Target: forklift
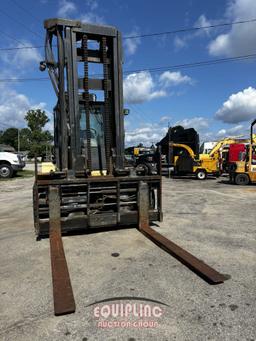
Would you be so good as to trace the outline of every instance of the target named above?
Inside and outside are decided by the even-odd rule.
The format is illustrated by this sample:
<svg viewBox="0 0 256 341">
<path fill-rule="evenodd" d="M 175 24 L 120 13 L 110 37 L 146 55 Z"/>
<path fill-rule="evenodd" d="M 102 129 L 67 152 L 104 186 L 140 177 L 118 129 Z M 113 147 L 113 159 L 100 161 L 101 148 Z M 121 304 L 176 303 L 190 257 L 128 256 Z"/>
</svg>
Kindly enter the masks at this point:
<svg viewBox="0 0 256 341">
<path fill-rule="evenodd" d="M 124 155 L 124 125 L 121 33 L 114 27 L 89 24 L 74 20 L 58 19 L 46 19 L 44 26 L 46 31 L 45 48 L 45 60 L 39 64 L 42 71 L 47 69 L 57 98 L 57 103 L 54 109 L 54 142 L 56 169 L 45 173 L 40 173 L 35 162 L 35 181 L 33 189 L 34 222 L 37 239 L 49 236 L 50 244 L 54 306 L 55 315 L 61 315 L 75 312 L 75 302 L 62 241 L 62 234 L 86 233 L 95 229 L 107 230 L 125 227 L 135 227 L 153 242 L 178 259 L 210 284 L 221 284 L 226 278 L 222 275 L 150 227 L 150 223 L 162 221 L 161 156 L 158 152 L 158 174 L 147 176 L 138 174 L 135 169 L 125 168 Z"/>
<path fill-rule="evenodd" d="M 250 134 L 250 143 L 246 145 L 246 148 L 245 155 L 241 157 L 242 160 L 234 162 L 229 165 L 229 172 L 230 182 L 234 184 L 241 185 L 247 185 L 250 183 L 256 183 L 256 145 L 255 140 L 254 127 L 256 124 L 256 119 L 251 123 Z"/>
</svg>

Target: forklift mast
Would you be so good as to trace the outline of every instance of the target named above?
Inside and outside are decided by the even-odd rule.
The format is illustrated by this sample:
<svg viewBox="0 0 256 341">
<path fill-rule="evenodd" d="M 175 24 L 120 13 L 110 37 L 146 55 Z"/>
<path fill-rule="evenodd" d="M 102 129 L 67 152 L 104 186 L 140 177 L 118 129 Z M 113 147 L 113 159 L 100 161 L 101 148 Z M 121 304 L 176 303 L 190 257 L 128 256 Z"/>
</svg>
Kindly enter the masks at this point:
<svg viewBox="0 0 256 341">
<path fill-rule="evenodd" d="M 62 19 L 48 19 L 44 24 L 46 31 L 45 53 L 46 59 L 41 65 L 42 69 L 47 68 L 58 99 L 54 112 L 55 148 L 56 163 L 59 171 L 68 171 L 70 175 L 79 172 L 84 172 L 88 175 L 92 175 L 98 171 L 102 175 L 117 173 L 124 170 L 124 129 L 122 63 L 122 57 L 121 34 L 116 28 L 108 26 L 98 26 L 77 21 Z"/>
<path fill-rule="evenodd" d="M 74 20 L 58 19 L 48 19 L 43 23 L 46 30 L 45 49 L 45 61 L 40 63 L 41 71 L 47 69 L 57 97 L 57 103 L 54 109 L 54 141 L 56 166 L 56 171 L 45 174 L 36 172 L 36 177 L 33 190 L 34 200 L 34 216 L 35 228 L 37 236 L 49 235 L 51 222 L 50 197 L 55 198 L 60 210 L 59 217 L 62 232 L 66 232 L 91 228 L 104 228 L 134 225 L 138 226 L 140 213 L 142 209 L 140 190 L 143 184 L 146 188 L 149 204 L 145 211 L 149 221 L 160 221 L 162 217 L 161 186 L 160 165 L 156 176 L 143 176 L 134 169 L 130 169 L 124 166 L 124 123 L 121 34 L 115 27 L 93 25 Z M 57 189 L 58 193 L 51 196 L 50 192 Z"/>
<path fill-rule="evenodd" d="M 254 128 L 256 124 L 256 119 L 251 123 L 250 132 L 250 141 L 251 145 L 255 143 L 254 130 Z"/>
</svg>

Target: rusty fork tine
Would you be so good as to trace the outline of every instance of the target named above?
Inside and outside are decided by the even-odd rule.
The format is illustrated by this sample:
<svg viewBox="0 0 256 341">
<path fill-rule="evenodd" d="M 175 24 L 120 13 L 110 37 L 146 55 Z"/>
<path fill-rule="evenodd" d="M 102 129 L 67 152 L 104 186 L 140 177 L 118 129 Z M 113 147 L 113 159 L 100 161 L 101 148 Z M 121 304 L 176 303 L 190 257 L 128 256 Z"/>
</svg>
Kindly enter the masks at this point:
<svg viewBox="0 0 256 341">
<path fill-rule="evenodd" d="M 220 273 L 197 258 L 153 229 L 149 225 L 149 191 L 148 186 L 145 182 L 141 182 L 139 188 L 139 231 L 143 233 L 147 237 L 157 245 L 177 259 L 198 275 L 205 280 L 210 284 L 219 284 L 224 282 L 229 277 Z"/>
<path fill-rule="evenodd" d="M 75 302 L 66 259 L 62 241 L 61 232 L 60 200 L 59 193 L 59 188 L 51 186 L 49 188 L 49 203 L 50 225 L 50 249 L 51 255 L 52 277 L 53 291 L 54 307 L 54 311 L 55 315 L 62 315 L 72 313 L 76 311 Z"/>
</svg>

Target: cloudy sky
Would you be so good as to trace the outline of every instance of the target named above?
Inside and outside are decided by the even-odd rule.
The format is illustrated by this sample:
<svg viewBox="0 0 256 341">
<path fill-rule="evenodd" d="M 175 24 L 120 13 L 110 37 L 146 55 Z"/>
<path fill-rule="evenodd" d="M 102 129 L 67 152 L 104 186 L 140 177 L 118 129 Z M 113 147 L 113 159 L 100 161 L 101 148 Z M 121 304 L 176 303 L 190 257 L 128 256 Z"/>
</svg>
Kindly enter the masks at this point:
<svg viewBox="0 0 256 341">
<path fill-rule="evenodd" d="M 211 60 L 256 54 L 256 20 L 248 23 L 185 32 L 132 39 L 124 39 L 124 85 L 125 107 L 130 109 L 130 114 L 125 121 L 127 144 L 132 145 L 141 142 L 148 144 L 159 141 L 165 133 L 168 125 L 180 124 L 186 127 L 193 127 L 199 131 L 201 141 L 214 140 L 221 137 L 248 134 L 249 123 L 256 115 L 256 59 L 243 60 L 199 67 L 173 68 L 171 66 Z M 37 107 L 45 109 L 51 119 L 51 111 L 57 100 L 49 80 L 19 82 L 9 81 L 19 77 L 29 79 L 47 77 L 47 73 L 41 73 L 38 68 L 39 61 L 43 59 L 43 49 L 23 49 L 24 46 L 43 46 L 44 39 L 43 20 L 52 17 L 76 18 L 86 22 L 106 24 L 118 27 L 125 37 L 179 30 L 185 28 L 208 26 L 247 20 L 256 19 L 256 0 L 219 0 L 211 1 L 199 0 L 159 1 L 135 0 L 124 1 L 118 0 L 22 0 L 9 0 L 1 3 L 0 16 L 1 20 L 0 29 L 1 40 L 0 53 L 0 130 L 10 126 L 23 127 L 25 110 Z M 5 50 L 13 47 L 22 49 Z M 155 68 L 162 68 L 161 70 L 151 71 Z"/>
</svg>

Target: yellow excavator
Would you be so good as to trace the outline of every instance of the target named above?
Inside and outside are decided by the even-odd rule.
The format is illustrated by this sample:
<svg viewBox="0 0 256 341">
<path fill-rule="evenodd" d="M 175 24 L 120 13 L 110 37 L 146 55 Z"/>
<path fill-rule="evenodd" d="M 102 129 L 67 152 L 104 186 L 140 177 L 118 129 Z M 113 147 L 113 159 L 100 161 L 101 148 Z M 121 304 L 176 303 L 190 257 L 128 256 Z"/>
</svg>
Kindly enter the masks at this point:
<svg viewBox="0 0 256 341">
<path fill-rule="evenodd" d="M 229 137 L 221 140 L 217 142 L 211 151 L 207 154 L 202 154 L 196 155 L 192 149 L 188 146 L 184 144 L 174 143 L 170 142 L 170 161 L 173 166 L 174 170 L 174 174 L 180 175 L 191 174 L 195 174 L 197 179 L 202 180 L 206 179 L 208 175 L 219 176 L 222 172 L 222 163 L 224 155 L 225 147 L 235 143 L 247 143 L 250 141 L 247 139 L 240 139 L 237 137 Z"/>
<path fill-rule="evenodd" d="M 215 144 L 211 151 L 207 154 L 200 154 L 200 161 L 201 159 L 203 163 L 208 163 L 208 168 L 213 169 L 215 160 L 218 160 L 218 165 L 220 173 L 221 173 L 225 172 L 226 168 L 225 162 L 226 163 L 227 162 L 229 150 L 229 146 L 232 144 L 237 144 L 235 143 L 244 144 L 248 144 L 250 141 L 250 139 L 246 139 L 241 136 L 236 136 L 238 137 L 227 137 L 222 139 Z"/>
<path fill-rule="evenodd" d="M 251 124 L 251 134 L 250 142 L 247 146 L 246 152 L 242 160 L 238 161 L 235 162 L 231 164 L 229 170 L 230 182 L 234 184 L 241 185 L 247 185 L 250 183 L 256 183 L 256 137 L 253 133 L 254 126 L 256 125 L 256 118 Z"/>
</svg>

